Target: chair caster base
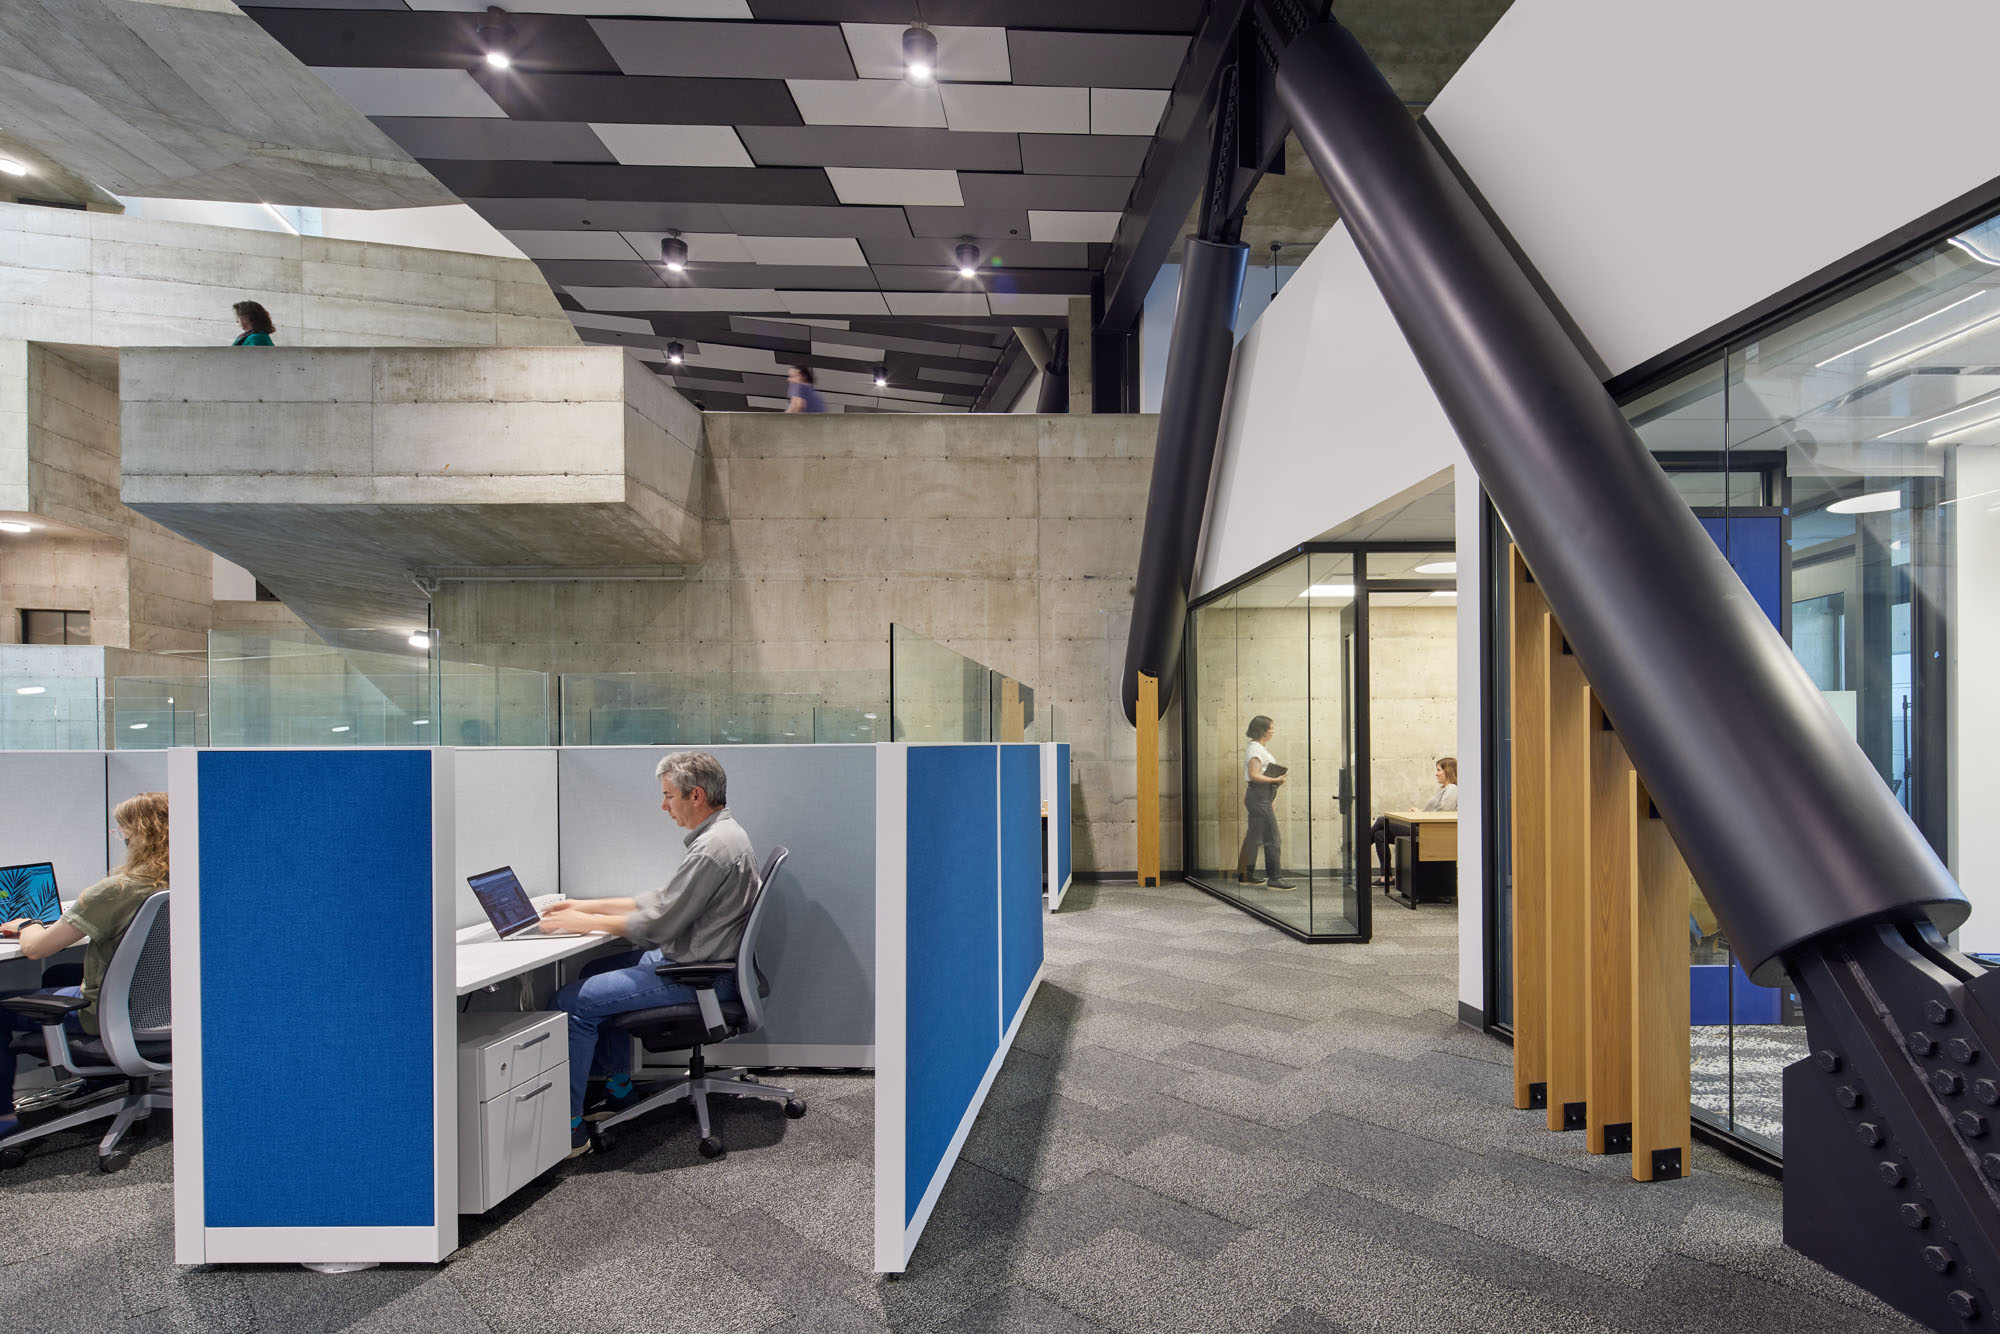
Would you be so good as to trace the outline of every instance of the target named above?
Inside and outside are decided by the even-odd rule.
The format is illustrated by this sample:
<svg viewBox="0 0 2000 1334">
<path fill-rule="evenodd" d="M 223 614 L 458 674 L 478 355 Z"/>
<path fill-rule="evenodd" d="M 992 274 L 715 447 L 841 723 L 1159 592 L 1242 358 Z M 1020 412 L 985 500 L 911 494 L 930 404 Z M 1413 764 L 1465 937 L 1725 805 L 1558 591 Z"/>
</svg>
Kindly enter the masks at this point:
<svg viewBox="0 0 2000 1334">
<path fill-rule="evenodd" d="M 0 1148 L 0 1171 L 14 1170 L 22 1165 L 26 1159 L 25 1151 L 18 1147 Z"/>
<path fill-rule="evenodd" d="M 713 1135 L 700 1139 L 698 1147 L 702 1156 L 712 1160 L 722 1158 L 727 1151 L 721 1140 Z"/>
<path fill-rule="evenodd" d="M 103 1174 L 111 1174 L 121 1171 L 129 1165 L 131 1156 L 129 1152 L 124 1150 L 115 1150 L 109 1153 L 100 1155 L 97 1161 L 98 1170 Z"/>
<path fill-rule="evenodd" d="M 793 1098 L 786 1101 L 784 1106 L 785 1114 L 789 1119 L 802 1119 L 806 1114 L 808 1109 L 805 1100 L 798 1098 Z"/>
</svg>

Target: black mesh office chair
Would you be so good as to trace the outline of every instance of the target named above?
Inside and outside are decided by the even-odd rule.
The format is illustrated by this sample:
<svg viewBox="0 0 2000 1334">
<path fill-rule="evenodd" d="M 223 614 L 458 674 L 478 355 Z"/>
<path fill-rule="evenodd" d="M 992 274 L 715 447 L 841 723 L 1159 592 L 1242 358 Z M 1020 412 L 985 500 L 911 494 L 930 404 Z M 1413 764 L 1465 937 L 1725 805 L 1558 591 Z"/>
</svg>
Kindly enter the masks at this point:
<svg viewBox="0 0 2000 1334">
<path fill-rule="evenodd" d="M 12 1169 L 25 1160 L 24 1144 L 107 1116 L 115 1119 L 98 1146 L 99 1171 L 114 1172 L 127 1166 L 131 1154 L 121 1146 L 129 1130 L 147 1120 L 154 1109 L 172 1107 L 170 1089 L 155 1089 L 155 1080 L 171 1076 L 170 891 L 161 891 L 143 901 L 107 966 L 98 998 L 98 1037 L 74 1036 L 64 1027 L 63 1018 L 87 1004 L 81 997 L 38 995 L 0 1000 L 0 1006 L 44 1020 L 41 1035 L 19 1034 L 12 1039 L 15 1051 L 42 1056 L 59 1075 L 92 1078 L 123 1076 L 127 1092 L 19 1130 L 0 1141 L 0 1169 Z"/>
<path fill-rule="evenodd" d="M 694 987 L 697 998 L 692 1002 L 634 1011 L 613 1017 L 606 1026 L 638 1038 L 648 1051 L 689 1051 L 687 1074 L 641 1102 L 596 1125 L 593 1135 L 600 1150 L 611 1142 L 604 1132 L 683 1098 L 693 1101 L 700 1130 L 699 1150 L 707 1158 L 720 1158 L 727 1150 L 713 1130 L 706 1096 L 712 1093 L 783 1101 L 787 1116 L 796 1119 L 806 1114 L 806 1103 L 791 1090 L 762 1084 L 746 1067 L 709 1069 L 704 1061 L 703 1042 L 717 1042 L 758 1031 L 763 1026 L 763 1000 L 769 993 L 769 983 L 755 963 L 756 946 L 776 875 L 788 857 L 788 849 L 780 845 L 770 854 L 735 959 L 689 964 L 668 963 L 658 966 L 658 975 Z M 717 997 L 716 982 L 732 973 L 736 977 L 738 997 L 725 1000 Z"/>
</svg>

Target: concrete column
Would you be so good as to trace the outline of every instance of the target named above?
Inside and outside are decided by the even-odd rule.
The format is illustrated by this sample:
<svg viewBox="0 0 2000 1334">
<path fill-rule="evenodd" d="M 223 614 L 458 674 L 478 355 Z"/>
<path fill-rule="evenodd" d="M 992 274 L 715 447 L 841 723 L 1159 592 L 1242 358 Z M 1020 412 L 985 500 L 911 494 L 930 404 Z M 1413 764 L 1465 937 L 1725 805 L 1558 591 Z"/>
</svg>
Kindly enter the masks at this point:
<svg viewBox="0 0 2000 1334">
<path fill-rule="evenodd" d="M 1069 373 L 1069 411 L 1073 414 L 1088 414 L 1092 412 L 1092 340 L 1091 301 L 1089 297 L 1072 297 L 1069 303 L 1068 357 Z"/>
</svg>

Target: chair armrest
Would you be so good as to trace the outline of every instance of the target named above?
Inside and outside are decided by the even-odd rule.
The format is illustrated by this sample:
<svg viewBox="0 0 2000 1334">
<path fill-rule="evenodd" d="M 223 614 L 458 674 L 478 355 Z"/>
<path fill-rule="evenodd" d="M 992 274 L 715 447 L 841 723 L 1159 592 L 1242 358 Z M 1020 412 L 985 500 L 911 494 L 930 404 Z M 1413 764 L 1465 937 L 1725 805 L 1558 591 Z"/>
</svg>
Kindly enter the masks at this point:
<svg viewBox="0 0 2000 1334">
<path fill-rule="evenodd" d="M 27 995 L 0 1000 L 0 1008 L 58 1023 L 67 1015 L 88 1007 L 89 1002 L 80 997 L 73 997 L 54 995 Z"/>
<path fill-rule="evenodd" d="M 656 967 L 656 974 L 663 978 L 684 983 L 695 988 L 713 987 L 720 978 L 734 974 L 737 966 L 735 959 L 694 963 L 664 963 Z"/>
</svg>

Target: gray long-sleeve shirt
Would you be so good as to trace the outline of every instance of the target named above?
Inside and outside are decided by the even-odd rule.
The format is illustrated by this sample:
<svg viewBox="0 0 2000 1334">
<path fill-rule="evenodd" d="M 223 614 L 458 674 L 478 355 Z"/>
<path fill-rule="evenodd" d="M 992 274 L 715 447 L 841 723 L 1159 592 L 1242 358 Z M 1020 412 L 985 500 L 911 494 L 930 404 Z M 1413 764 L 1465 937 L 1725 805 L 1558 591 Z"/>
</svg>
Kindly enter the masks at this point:
<svg viewBox="0 0 2000 1334">
<path fill-rule="evenodd" d="M 626 936 L 658 946 L 667 959 L 684 964 L 734 958 L 758 892 L 759 879 L 752 842 L 726 809 L 716 812 L 685 836 L 686 854 L 666 886 L 637 894 L 633 911 L 626 917 Z"/>
</svg>

